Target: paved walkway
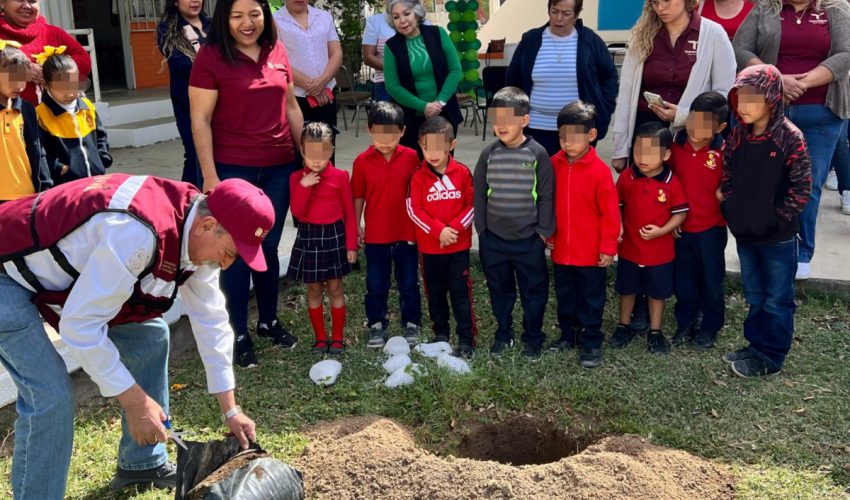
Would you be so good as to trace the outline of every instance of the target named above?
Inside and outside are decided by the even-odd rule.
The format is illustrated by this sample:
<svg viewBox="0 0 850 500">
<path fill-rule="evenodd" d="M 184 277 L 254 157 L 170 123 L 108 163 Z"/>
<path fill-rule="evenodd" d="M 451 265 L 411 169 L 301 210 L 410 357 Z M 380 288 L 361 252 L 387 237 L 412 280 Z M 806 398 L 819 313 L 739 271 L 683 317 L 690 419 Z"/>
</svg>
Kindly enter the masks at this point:
<svg viewBox="0 0 850 500">
<path fill-rule="evenodd" d="M 812 283 L 826 284 L 850 289 L 850 216 L 841 214 L 838 194 L 825 190 L 819 215 L 815 257 L 812 263 Z M 180 177 L 182 170 L 182 146 L 179 140 L 146 147 L 112 151 L 116 164 L 111 171 L 156 175 L 175 179 Z M 350 172 L 354 158 L 370 144 L 364 121 L 359 138 L 355 138 L 352 126 L 338 137 L 336 154 L 337 166 Z M 475 135 L 471 126 L 461 127 L 455 157 L 471 169 L 475 167 L 480 151 L 492 138 L 490 133 L 486 142 L 481 140 L 481 135 Z M 282 257 L 288 255 L 295 237 L 295 230 L 289 218 L 286 223 L 279 251 Z M 732 272 L 740 272 L 740 266 L 735 247 L 734 240 L 731 236 L 726 251 L 727 269 Z M 599 154 L 604 159 L 610 158 L 612 143 L 610 136 L 599 144 Z M 473 238 L 473 248 L 477 248 L 477 238 Z"/>
</svg>

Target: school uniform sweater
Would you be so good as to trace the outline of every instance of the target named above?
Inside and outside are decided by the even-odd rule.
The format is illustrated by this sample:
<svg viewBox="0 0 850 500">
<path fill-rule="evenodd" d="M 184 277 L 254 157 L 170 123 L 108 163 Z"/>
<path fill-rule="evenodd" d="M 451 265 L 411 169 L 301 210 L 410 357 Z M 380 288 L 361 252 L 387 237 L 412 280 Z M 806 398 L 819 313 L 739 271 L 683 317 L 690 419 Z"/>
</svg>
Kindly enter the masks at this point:
<svg viewBox="0 0 850 500">
<path fill-rule="evenodd" d="M 2 134 L 0 138 L 0 202 L 21 198 L 36 192 L 40 192 L 52 187 L 53 183 L 45 158 L 33 105 L 19 97 L 12 100 L 8 109 L 5 102 L 0 102 L 0 121 L 2 121 Z"/>
</svg>

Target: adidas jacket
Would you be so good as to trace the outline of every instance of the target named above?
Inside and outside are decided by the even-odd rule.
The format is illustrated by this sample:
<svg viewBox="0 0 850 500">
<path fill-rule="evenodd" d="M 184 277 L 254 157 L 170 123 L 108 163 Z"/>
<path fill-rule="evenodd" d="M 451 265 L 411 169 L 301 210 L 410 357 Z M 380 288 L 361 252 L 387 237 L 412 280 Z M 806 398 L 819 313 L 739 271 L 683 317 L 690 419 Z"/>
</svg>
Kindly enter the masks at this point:
<svg viewBox="0 0 850 500">
<path fill-rule="evenodd" d="M 424 254 L 450 254 L 470 249 L 472 240 L 473 204 L 473 190 L 472 175 L 467 167 L 451 157 L 445 174 L 438 174 L 426 161 L 415 171 L 410 182 L 406 204 L 408 213 L 416 229 L 415 233 L 420 252 Z M 446 226 L 454 228 L 459 234 L 457 243 L 445 248 L 440 248 L 439 235 Z"/>
<path fill-rule="evenodd" d="M 54 101 L 49 93 L 45 92 L 42 97 L 42 102 L 36 109 L 48 166 L 56 185 L 91 176 L 105 174 L 105 169 L 112 165 L 113 160 L 109 152 L 106 134 L 96 112 L 95 106 L 87 98 L 77 98 L 77 113 L 71 114 Z M 60 175 L 64 165 L 68 165 L 70 170 L 64 175 Z"/>
</svg>

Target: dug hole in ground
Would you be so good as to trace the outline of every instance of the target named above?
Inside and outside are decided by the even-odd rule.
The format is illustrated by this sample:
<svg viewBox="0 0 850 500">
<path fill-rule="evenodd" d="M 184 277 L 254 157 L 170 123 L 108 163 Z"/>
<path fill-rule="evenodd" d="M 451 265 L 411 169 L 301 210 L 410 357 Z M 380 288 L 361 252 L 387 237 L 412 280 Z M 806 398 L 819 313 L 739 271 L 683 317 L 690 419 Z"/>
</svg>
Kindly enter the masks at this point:
<svg viewBox="0 0 850 500">
<path fill-rule="evenodd" d="M 682 451 L 654 446 L 641 437 L 632 435 L 612 436 L 598 439 L 573 436 L 551 423 L 524 415 L 518 415 L 498 423 L 473 427 L 463 439 L 457 453 L 460 457 L 441 457 L 421 449 L 403 426 L 391 420 L 376 416 L 346 418 L 308 428 L 304 432 L 310 441 L 303 454 L 291 464 L 304 473 L 305 491 L 308 498 L 407 499 L 499 499 L 628 498 L 709 499 L 734 498 L 733 478 L 723 467 Z"/>
</svg>

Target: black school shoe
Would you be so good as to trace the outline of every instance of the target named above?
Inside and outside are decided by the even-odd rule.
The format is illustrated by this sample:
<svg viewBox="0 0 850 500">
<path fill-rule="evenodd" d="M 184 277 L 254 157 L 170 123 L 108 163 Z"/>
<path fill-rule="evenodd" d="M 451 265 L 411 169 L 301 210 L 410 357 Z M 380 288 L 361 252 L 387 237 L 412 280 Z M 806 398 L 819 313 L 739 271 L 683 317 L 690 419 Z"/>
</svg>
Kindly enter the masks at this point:
<svg viewBox="0 0 850 500">
<path fill-rule="evenodd" d="M 781 372 L 781 367 L 767 362 L 756 356 L 753 356 L 746 359 L 736 361 L 730 365 L 732 372 L 736 375 L 743 378 L 762 377 L 777 375 Z"/>
<path fill-rule="evenodd" d="M 694 333 L 694 325 L 690 325 L 686 327 L 679 327 L 674 335 L 671 340 L 672 344 L 676 346 L 682 346 L 692 341 L 695 336 Z"/>
<path fill-rule="evenodd" d="M 547 346 L 547 350 L 557 352 L 562 352 L 567 351 L 577 346 L 576 340 L 578 333 L 574 331 L 567 334 L 561 334 L 560 338 L 554 340 Z"/>
<path fill-rule="evenodd" d="M 755 354 L 750 345 L 732 352 L 728 352 L 724 354 L 721 359 L 725 362 L 731 364 L 740 361 L 748 359 L 754 356 Z"/>
<path fill-rule="evenodd" d="M 450 343 L 450 337 L 447 335 L 435 335 L 433 342 L 435 343 L 439 342 L 443 342 Z"/>
<path fill-rule="evenodd" d="M 457 347 L 453 353 L 454 356 L 467 359 L 471 359 L 475 353 L 475 349 L 472 345 L 463 343 L 459 343 Z"/>
<path fill-rule="evenodd" d="M 538 345 L 526 344 L 524 350 L 524 354 L 527 359 L 533 362 L 539 361 L 542 356 L 542 346 Z"/>
<path fill-rule="evenodd" d="M 285 348 L 294 348 L 298 341 L 297 337 L 286 330 L 276 318 L 270 326 L 262 323 L 258 322 L 256 332 L 259 337 L 271 338 L 274 344 L 279 345 Z"/>
<path fill-rule="evenodd" d="M 711 332 L 703 330 L 699 330 L 694 336 L 691 343 L 694 348 L 701 350 L 706 350 L 714 348 L 717 336 L 717 332 Z"/>
<path fill-rule="evenodd" d="M 503 354 L 504 350 L 513 347 L 514 341 L 511 339 L 507 341 L 495 340 L 491 346 L 490 351 L 491 356 L 498 358 Z"/>
<path fill-rule="evenodd" d="M 611 348 L 623 348 L 633 340 L 635 333 L 629 325 L 625 325 L 619 324 L 615 331 L 609 339 L 608 343 Z"/>
<path fill-rule="evenodd" d="M 311 349 L 311 353 L 322 355 L 328 353 L 328 349 L 329 345 L 327 340 L 319 340 L 314 343 Z"/>
<path fill-rule="evenodd" d="M 341 341 L 332 341 L 328 346 L 328 351 L 327 349 L 328 354 L 333 355 L 341 355 L 345 349 L 345 344 Z"/>
<path fill-rule="evenodd" d="M 650 331 L 647 335 L 647 346 L 649 351 L 654 354 L 664 355 L 668 353 L 669 349 L 669 342 L 661 331 Z"/>
<path fill-rule="evenodd" d="M 110 486 L 113 490 L 120 490 L 131 485 L 138 485 L 151 487 L 159 489 L 172 489 L 176 487 L 177 470 L 175 465 L 171 462 L 167 462 L 157 468 L 142 470 L 125 470 L 117 467 L 116 473 L 111 481 Z"/>
<path fill-rule="evenodd" d="M 249 368 L 256 367 L 258 363 L 256 354 L 253 347 L 253 343 L 248 333 L 235 336 L 233 360 L 239 366 L 243 368 Z"/>
<path fill-rule="evenodd" d="M 594 368 L 600 366 L 602 363 L 602 352 L 601 348 L 596 348 L 582 347 L 579 359 L 580 366 L 587 368 Z"/>
</svg>

